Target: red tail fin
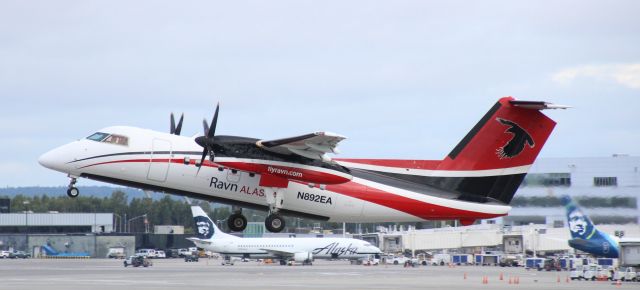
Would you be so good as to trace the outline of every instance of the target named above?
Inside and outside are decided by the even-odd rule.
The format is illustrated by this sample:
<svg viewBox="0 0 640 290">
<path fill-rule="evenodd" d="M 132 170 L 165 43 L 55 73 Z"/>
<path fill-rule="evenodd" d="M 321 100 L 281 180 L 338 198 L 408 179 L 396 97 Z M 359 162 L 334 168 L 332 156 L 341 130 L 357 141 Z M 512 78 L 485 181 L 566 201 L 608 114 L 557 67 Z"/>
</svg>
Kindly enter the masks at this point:
<svg viewBox="0 0 640 290">
<path fill-rule="evenodd" d="M 531 165 L 538 155 L 551 133 L 556 123 L 539 111 L 540 109 L 551 108 L 548 103 L 540 102 L 516 101 L 513 97 L 506 97 L 499 100 L 472 129 L 440 164 L 438 170 L 484 170 L 510 168 Z"/>
<path fill-rule="evenodd" d="M 506 204 L 510 202 L 524 178 L 529 167 L 535 160 L 551 133 L 556 123 L 540 112 L 541 109 L 558 108 L 567 108 L 542 102 L 518 101 L 510 97 L 506 97 L 499 100 L 439 165 L 438 170 L 458 172 L 457 176 L 436 178 L 430 183 L 441 188 L 461 193 L 460 199 L 476 200 L 491 199 L 500 201 Z"/>
</svg>

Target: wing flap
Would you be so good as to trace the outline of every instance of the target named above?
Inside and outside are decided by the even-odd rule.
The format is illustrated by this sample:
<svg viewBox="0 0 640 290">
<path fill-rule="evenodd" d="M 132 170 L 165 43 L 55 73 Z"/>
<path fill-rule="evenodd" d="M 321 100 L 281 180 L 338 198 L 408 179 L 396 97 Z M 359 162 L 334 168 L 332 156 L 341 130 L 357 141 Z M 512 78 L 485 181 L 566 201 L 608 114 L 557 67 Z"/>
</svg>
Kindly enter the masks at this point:
<svg viewBox="0 0 640 290">
<path fill-rule="evenodd" d="M 262 248 L 261 250 L 265 251 L 272 255 L 276 256 L 285 257 L 289 257 L 294 256 L 295 253 L 287 251 L 270 249 L 266 248 Z"/>
<path fill-rule="evenodd" d="M 307 158 L 326 161 L 332 160 L 324 154 L 331 153 L 337 154 L 339 152 L 336 147 L 340 141 L 346 139 L 346 137 L 333 133 L 327 132 L 316 132 L 312 133 L 293 137 L 271 140 L 261 140 L 256 143 L 256 145 L 264 149 L 281 154 L 296 154 Z"/>
</svg>

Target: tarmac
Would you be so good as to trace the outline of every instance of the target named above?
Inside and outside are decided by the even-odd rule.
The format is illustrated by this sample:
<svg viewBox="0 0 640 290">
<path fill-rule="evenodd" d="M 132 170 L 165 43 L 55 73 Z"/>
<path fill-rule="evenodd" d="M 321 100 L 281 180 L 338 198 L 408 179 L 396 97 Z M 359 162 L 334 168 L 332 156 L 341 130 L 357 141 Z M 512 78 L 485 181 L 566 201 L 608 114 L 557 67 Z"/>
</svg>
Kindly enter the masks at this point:
<svg viewBox="0 0 640 290">
<path fill-rule="evenodd" d="M 253 261 L 247 262 L 237 262 L 232 266 L 224 266 L 217 259 L 202 259 L 198 262 L 185 262 L 181 259 L 161 259 L 153 260 L 153 266 L 148 268 L 123 267 L 123 260 L 105 259 L 90 259 L 84 260 L 0 259 L 0 289 L 20 290 L 25 289 L 51 290 L 154 289 L 322 289 L 443 289 L 451 290 L 464 289 L 640 289 L 640 282 L 624 282 L 620 285 L 610 281 L 568 281 L 569 272 L 564 271 L 560 272 L 530 271 L 523 268 L 507 268 L 488 266 L 421 266 L 414 268 L 406 268 L 401 265 L 382 265 L 374 266 L 352 265 L 347 261 L 324 261 L 316 260 L 312 266 L 281 266 L 277 264 L 264 264 Z"/>
</svg>

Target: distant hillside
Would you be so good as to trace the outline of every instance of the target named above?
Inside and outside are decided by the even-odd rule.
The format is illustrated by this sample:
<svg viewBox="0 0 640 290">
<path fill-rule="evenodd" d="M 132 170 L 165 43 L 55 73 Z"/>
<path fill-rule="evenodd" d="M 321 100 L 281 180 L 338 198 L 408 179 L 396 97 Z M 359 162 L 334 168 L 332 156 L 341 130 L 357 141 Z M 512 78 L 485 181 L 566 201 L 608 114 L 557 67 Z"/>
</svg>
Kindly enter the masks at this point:
<svg viewBox="0 0 640 290">
<path fill-rule="evenodd" d="M 5 197 L 12 198 L 19 194 L 30 197 L 46 195 L 51 196 L 66 196 L 67 187 L 65 186 L 51 187 L 30 186 L 26 187 L 10 187 L 0 188 L 0 198 Z M 144 191 L 138 189 L 126 187 L 98 186 L 78 186 L 81 196 L 91 196 L 100 198 L 109 197 L 111 196 L 112 192 L 118 190 L 126 193 L 129 201 L 130 201 L 134 198 L 143 198 L 147 196 Z M 151 192 L 151 198 L 154 200 L 158 200 L 164 197 L 164 193 L 159 193 Z M 182 196 L 169 194 L 172 199 L 182 199 Z M 212 204 L 213 208 L 224 207 L 227 205 L 221 204 Z"/>
<path fill-rule="evenodd" d="M 58 196 L 66 195 L 67 188 L 66 186 L 52 187 L 42 187 L 35 186 L 31 187 L 10 187 L 0 188 L 0 197 L 5 196 L 10 198 L 19 194 L 26 196 L 37 196 L 41 195 Z M 86 196 L 105 197 L 110 197 L 113 191 L 119 190 L 125 192 L 130 199 L 136 197 L 140 198 L 145 196 L 144 192 L 140 190 L 132 188 L 124 187 L 96 186 L 78 186 L 79 189 L 82 195 Z M 152 194 L 153 199 L 161 198 L 161 194 Z"/>
</svg>

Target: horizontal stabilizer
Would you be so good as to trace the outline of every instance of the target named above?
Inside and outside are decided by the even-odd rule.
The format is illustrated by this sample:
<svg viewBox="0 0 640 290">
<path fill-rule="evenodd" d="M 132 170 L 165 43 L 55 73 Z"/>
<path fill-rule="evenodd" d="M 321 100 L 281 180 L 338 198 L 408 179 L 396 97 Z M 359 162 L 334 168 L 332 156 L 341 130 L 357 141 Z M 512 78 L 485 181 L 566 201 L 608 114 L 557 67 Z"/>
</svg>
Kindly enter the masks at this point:
<svg viewBox="0 0 640 290">
<path fill-rule="evenodd" d="M 571 108 L 570 106 L 555 104 L 539 101 L 529 101 L 511 100 L 509 103 L 515 107 L 517 107 L 525 109 L 533 109 L 537 110 L 552 109 L 564 109 Z"/>
</svg>

